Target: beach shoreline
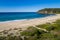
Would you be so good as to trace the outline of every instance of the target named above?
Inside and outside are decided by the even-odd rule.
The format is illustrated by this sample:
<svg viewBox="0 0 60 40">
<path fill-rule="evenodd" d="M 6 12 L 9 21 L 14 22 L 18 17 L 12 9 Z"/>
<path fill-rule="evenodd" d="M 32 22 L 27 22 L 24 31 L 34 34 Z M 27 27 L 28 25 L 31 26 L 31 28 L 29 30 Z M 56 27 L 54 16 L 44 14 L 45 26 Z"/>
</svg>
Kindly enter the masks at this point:
<svg viewBox="0 0 60 40">
<path fill-rule="evenodd" d="M 38 17 L 40 18 L 34 18 L 28 19 L 24 19 L 12 20 L 4 21 L 0 21 L 0 23 L 6 23 L 11 22 L 22 21 L 32 20 L 37 19 L 41 19 L 46 17 Z M 46 16 L 47 17 L 54 16 L 56 14 L 52 15 Z"/>
<path fill-rule="evenodd" d="M 55 22 L 57 19 L 60 19 L 60 14 L 55 14 L 57 15 L 49 16 L 41 18 L 30 19 L 22 20 L 12 21 L 8 22 L 10 21 L 6 22 L 0 22 L 0 31 L 5 30 L 17 28 L 22 28 L 24 30 L 30 26 L 42 24 Z"/>
</svg>

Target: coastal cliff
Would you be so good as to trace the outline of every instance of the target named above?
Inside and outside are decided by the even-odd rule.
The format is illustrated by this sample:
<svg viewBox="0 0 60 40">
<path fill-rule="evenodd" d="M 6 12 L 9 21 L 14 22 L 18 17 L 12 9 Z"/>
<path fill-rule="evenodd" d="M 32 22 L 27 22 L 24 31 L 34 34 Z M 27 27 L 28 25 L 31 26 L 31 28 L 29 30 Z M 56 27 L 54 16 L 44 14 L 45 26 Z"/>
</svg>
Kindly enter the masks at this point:
<svg viewBox="0 0 60 40">
<path fill-rule="evenodd" d="M 59 14 L 60 12 L 60 8 L 45 8 L 37 11 L 39 12 L 37 13 L 40 13 L 45 14 L 43 13 L 48 14 Z"/>
</svg>

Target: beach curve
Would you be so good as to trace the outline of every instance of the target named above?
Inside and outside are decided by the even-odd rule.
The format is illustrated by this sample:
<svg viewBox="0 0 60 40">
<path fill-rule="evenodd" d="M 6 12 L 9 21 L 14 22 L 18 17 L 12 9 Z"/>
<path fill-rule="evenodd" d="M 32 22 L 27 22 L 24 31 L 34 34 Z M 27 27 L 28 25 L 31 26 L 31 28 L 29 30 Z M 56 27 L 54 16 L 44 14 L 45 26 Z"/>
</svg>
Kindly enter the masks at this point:
<svg viewBox="0 0 60 40">
<path fill-rule="evenodd" d="M 51 23 L 57 20 L 58 19 L 60 19 L 60 14 L 56 14 L 56 15 L 44 17 L 45 18 L 39 18 L 26 20 L 21 21 L 17 21 L 5 22 L 6 23 L 1 22 L 0 25 L 0 31 L 5 30 L 17 28 L 22 28 L 24 30 L 30 26 L 42 24 L 49 23 Z"/>
</svg>

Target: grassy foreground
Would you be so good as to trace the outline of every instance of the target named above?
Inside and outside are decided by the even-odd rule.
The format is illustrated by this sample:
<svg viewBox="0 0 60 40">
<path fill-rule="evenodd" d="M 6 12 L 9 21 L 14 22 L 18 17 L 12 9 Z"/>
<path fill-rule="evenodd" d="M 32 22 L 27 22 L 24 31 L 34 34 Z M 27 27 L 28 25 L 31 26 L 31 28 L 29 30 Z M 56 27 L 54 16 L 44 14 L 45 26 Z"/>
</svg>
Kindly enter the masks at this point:
<svg viewBox="0 0 60 40">
<path fill-rule="evenodd" d="M 22 32 L 21 28 L 16 29 L 18 28 L 13 29 L 14 31 L 14 33 L 9 32 L 13 30 L 12 29 L 8 30 L 3 30 L 5 31 L 0 32 L 0 40 L 60 40 L 60 20 L 55 21 L 57 22 L 43 24 L 41 25 L 36 25 L 36 27 L 42 28 L 47 30 L 49 32 L 46 32 L 42 30 L 40 30 L 32 26 L 31 26 L 25 30 L 23 31 Z M 16 33 L 16 31 L 17 31 L 17 32 Z"/>
</svg>

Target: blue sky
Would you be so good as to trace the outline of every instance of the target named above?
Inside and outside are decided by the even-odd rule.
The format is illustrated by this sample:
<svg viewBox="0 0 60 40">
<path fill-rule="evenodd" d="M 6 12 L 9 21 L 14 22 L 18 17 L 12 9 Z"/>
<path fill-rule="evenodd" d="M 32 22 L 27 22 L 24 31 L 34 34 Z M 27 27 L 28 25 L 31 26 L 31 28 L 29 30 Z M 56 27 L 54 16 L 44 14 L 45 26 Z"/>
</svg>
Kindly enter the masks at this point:
<svg viewBox="0 0 60 40">
<path fill-rule="evenodd" d="M 39 9 L 48 8 L 60 8 L 60 0 L 0 0 L 0 12 L 35 12 L 39 10 Z"/>
</svg>

